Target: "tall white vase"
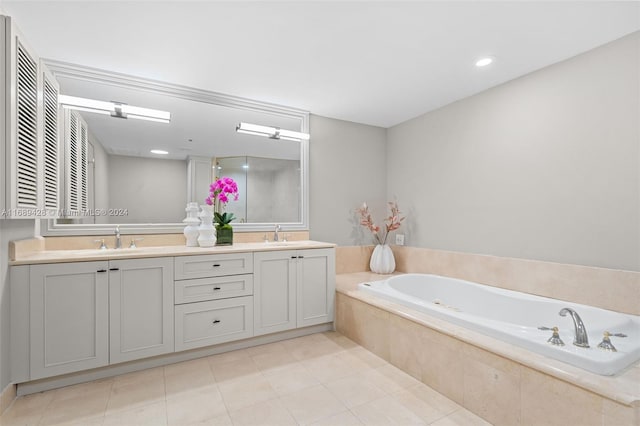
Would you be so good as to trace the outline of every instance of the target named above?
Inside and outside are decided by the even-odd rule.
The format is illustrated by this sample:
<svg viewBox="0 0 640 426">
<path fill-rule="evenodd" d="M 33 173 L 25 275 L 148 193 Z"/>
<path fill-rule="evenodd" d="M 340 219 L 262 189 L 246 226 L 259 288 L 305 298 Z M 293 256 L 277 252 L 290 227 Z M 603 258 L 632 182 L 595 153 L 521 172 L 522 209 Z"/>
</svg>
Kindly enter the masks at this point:
<svg viewBox="0 0 640 426">
<path fill-rule="evenodd" d="M 375 247 L 370 260 L 370 271 L 381 274 L 392 274 L 395 270 L 395 259 L 392 250 L 388 244 L 379 244 L 375 246 Z"/>
<path fill-rule="evenodd" d="M 197 240 L 200 247 L 211 247 L 215 246 L 216 240 L 216 233 L 215 228 L 213 225 L 213 207 L 208 205 L 201 205 L 201 212 L 197 215 L 201 218 L 201 223 L 198 228 L 199 234 Z"/>
<path fill-rule="evenodd" d="M 187 214 L 186 218 L 183 221 L 186 225 L 183 233 L 186 239 L 186 247 L 198 247 L 198 241 L 197 241 L 199 234 L 198 225 L 200 224 L 200 220 L 198 217 L 199 208 L 197 202 L 189 202 L 185 210 Z"/>
</svg>

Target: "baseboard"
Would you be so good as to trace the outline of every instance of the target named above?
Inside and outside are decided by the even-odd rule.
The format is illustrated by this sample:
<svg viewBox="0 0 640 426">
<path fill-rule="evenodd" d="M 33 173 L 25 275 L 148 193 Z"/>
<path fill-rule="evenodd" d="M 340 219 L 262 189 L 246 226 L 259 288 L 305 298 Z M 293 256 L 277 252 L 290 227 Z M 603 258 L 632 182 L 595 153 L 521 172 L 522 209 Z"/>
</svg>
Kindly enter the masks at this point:
<svg viewBox="0 0 640 426">
<path fill-rule="evenodd" d="M 5 387 L 0 394 L 0 416 L 4 413 L 6 409 L 8 409 L 11 404 L 17 396 L 17 386 L 14 384 L 10 384 Z"/>
</svg>

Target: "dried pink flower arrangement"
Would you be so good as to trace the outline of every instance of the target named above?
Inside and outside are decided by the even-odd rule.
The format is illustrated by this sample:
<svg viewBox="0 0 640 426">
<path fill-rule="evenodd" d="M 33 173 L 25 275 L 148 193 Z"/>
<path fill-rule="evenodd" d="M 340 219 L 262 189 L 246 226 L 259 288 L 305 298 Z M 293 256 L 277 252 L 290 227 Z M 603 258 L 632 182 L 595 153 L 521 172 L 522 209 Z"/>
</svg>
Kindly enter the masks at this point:
<svg viewBox="0 0 640 426">
<path fill-rule="evenodd" d="M 373 221 L 366 202 L 359 208 L 355 210 L 360 216 L 360 224 L 367 228 L 373 234 L 375 239 L 378 244 L 386 244 L 389 233 L 396 230 L 401 227 L 401 223 L 406 217 L 401 217 L 402 211 L 401 213 L 398 207 L 397 202 L 387 202 L 391 212 L 391 215 L 384 219 L 385 228 L 384 236 L 382 239 L 379 233 L 380 229 Z"/>
</svg>

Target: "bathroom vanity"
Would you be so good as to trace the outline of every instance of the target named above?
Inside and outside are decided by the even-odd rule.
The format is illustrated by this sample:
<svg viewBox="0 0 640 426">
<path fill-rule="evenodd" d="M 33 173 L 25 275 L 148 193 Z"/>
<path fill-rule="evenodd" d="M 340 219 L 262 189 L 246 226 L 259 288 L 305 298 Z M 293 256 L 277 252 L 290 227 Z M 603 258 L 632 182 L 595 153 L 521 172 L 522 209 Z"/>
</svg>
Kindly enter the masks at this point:
<svg viewBox="0 0 640 426">
<path fill-rule="evenodd" d="M 100 371 L 100 376 L 119 374 L 120 370 L 109 371 L 110 366 L 126 366 L 135 361 L 150 359 L 152 364 L 136 363 L 134 370 L 201 356 L 222 351 L 220 344 L 236 342 L 245 347 L 291 337 L 285 332 L 295 330 L 301 335 L 319 331 L 315 326 L 331 329 L 334 315 L 335 271 L 335 249 L 333 244 L 308 241 L 282 243 L 242 243 L 227 247 L 198 248 L 171 246 L 113 250 L 46 250 L 19 257 L 11 262 L 11 337 L 12 381 L 19 384 L 18 393 L 31 393 L 20 389 L 21 384 L 66 375 L 71 379 L 80 372 Z M 170 356 L 181 355 L 179 359 Z"/>
</svg>

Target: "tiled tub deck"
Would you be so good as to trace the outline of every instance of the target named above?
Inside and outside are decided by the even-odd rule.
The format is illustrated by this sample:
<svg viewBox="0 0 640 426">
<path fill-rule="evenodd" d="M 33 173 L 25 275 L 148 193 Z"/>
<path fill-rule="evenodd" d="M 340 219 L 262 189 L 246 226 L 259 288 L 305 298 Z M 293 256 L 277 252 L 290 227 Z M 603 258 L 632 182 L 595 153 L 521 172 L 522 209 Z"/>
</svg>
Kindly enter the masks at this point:
<svg viewBox="0 0 640 426">
<path fill-rule="evenodd" d="M 486 420 L 497 425 L 553 425 L 640 425 L 640 362 L 613 377 L 600 376 L 446 322 L 400 305 L 371 296 L 357 290 L 357 283 L 382 279 L 385 277 L 367 272 L 341 274 L 337 275 L 336 316 L 336 330 Z"/>
</svg>

